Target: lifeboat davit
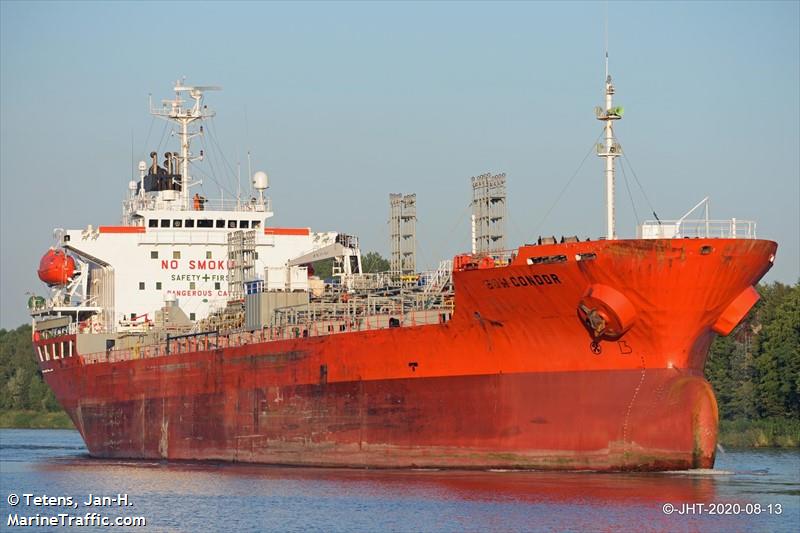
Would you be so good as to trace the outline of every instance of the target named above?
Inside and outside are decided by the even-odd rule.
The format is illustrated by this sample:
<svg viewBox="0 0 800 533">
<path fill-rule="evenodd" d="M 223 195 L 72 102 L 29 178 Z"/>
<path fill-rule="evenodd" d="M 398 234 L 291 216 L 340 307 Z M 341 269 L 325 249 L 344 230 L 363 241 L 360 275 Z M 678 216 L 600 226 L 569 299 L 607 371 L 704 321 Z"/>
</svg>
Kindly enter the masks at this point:
<svg viewBox="0 0 800 533">
<path fill-rule="evenodd" d="M 38 271 L 39 278 L 45 283 L 49 285 L 65 285 L 75 272 L 75 262 L 73 258 L 68 256 L 64 251 L 51 248 L 41 259 Z"/>
</svg>

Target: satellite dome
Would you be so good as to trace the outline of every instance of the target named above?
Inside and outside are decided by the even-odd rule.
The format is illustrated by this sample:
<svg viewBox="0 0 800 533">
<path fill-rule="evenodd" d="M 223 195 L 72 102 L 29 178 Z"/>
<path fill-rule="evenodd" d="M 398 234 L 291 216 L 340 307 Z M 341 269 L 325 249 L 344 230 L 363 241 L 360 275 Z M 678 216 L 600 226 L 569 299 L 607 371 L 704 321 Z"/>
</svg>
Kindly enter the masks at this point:
<svg viewBox="0 0 800 533">
<path fill-rule="evenodd" d="M 259 171 L 253 174 L 252 180 L 253 186 L 256 190 L 263 190 L 268 188 L 268 177 L 267 172 Z"/>
</svg>

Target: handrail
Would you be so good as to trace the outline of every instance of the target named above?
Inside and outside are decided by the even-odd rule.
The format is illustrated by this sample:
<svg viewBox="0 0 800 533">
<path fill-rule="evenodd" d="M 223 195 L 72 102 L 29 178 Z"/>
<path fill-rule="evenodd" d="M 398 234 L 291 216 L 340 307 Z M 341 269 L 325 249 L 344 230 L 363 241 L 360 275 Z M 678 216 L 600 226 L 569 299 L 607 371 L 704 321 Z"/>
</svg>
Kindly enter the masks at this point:
<svg viewBox="0 0 800 533">
<path fill-rule="evenodd" d="M 355 317 L 344 317 L 340 319 L 307 321 L 298 323 L 267 327 L 254 331 L 222 333 L 215 331 L 170 337 L 166 342 L 83 354 L 79 355 L 84 364 L 108 363 L 168 356 L 177 354 L 237 347 L 252 344 L 353 332 L 377 331 L 397 327 L 410 327 L 443 323 L 442 315 L 451 314 L 453 309 L 450 305 L 441 308 L 422 310 L 414 310 L 404 313 L 401 309 L 394 313 L 379 313 Z M 390 319 L 398 320 L 395 326 Z"/>
<path fill-rule="evenodd" d="M 242 201 L 235 199 L 209 199 L 204 201 L 202 205 L 203 209 L 194 209 L 193 205 L 185 206 L 178 198 L 174 201 L 167 201 L 154 198 L 147 198 L 135 197 L 124 200 L 124 206 L 127 212 L 132 212 L 142 210 L 158 210 L 191 212 L 214 211 L 249 212 L 255 212 L 260 213 L 271 212 L 271 198 L 264 198 L 263 203 L 260 201 Z"/>
<path fill-rule="evenodd" d="M 665 220 L 646 220 L 638 229 L 638 237 L 643 239 L 664 238 L 729 238 L 756 239 L 756 221 L 732 218 L 727 220 L 689 219 Z"/>
</svg>

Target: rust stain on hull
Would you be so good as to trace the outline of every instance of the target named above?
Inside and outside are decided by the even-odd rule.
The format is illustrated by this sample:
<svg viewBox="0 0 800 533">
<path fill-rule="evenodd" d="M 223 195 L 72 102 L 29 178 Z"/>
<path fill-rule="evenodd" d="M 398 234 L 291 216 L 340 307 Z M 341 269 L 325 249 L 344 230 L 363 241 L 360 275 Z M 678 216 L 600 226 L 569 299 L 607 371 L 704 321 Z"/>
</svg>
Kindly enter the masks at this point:
<svg viewBox="0 0 800 533">
<path fill-rule="evenodd" d="M 200 459 L 321 466 L 634 470 L 676 469 L 713 466 L 717 432 L 717 408 L 713 393 L 702 374 L 714 324 L 737 296 L 756 283 L 768 268 L 777 245 L 768 241 L 730 241 L 718 239 L 689 239 L 677 241 L 614 241 L 523 247 L 508 267 L 455 272 L 455 314 L 447 324 L 395 328 L 259 343 L 217 350 L 109 363 L 86 364 L 78 357 L 40 362 L 47 382 L 78 427 L 91 454 L 102 457 Z M 623 294 L 636 311 L 636 321 L 621 339 L 594 341 L 576 312 L 588 286 L 603 284 Z M 584 254 L 593 260 L 529 265 L 531 256 L 557 254 L 571 258 Z M 713 246 L 718 252 L 701 254 L 703 246 Z M 734 257 L 738 268 L 731 268 L 727 257 Z"/>
<path fill-rule="evenodd" d="M 698 434 L 716 444 L 716 404 L 698 407 L 711 389 L 700 376 L 676 376 L 673 371 L 651 371 L 645 384 L 640 382 L 640 371 L 605 372 L 544 374 L 540 373 L 335 383 L 324 388 L 314 385 L 282 387 L 279 392 L 261 388 L 206 393 L 199 390 L 182 396 L 113 402 L 82 411 L 90 454 L 102 457 L 197 459 L 326 466 L 501 468 L 645 470 L 712 467 L 714 446 L 698 447 Z M 689 382 L 667 401 L 655 401 L 661 388 L 675 389 L 675 381 Z M 703 426 L 686 414 L 705 409 Z M 635 391 L 639 400 L 632 408 L 629 400 Z"/>
</svg>

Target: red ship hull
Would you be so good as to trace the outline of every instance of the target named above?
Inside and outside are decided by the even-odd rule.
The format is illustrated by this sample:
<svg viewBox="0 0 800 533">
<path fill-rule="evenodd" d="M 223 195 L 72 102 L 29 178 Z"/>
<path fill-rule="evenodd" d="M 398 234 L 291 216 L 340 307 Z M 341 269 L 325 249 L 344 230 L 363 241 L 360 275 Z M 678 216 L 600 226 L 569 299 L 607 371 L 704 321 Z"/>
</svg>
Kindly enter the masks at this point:
<svg viewBox="0 0 800 533">
<path fill-rule="evenodd" d="M 713 466 L 717 432 L 717 409 L 713 391 L 702 375 L 706 355 L 715 332 L 728 333 L 754 302 L 752 287 L 772 265 L 777 244 L 760 240 L 686 239 L 585 242 L 521 248 L 509 267 L 455 271 L 455 311 L 449 323 L 327 335 L 113 362 L 78 356 L 40 361 L 44 376 L 79 429 L 92 456 L 107 457 L 221 460 L 286 464 L 387 467 L 522 468 L 622 470 L 678 469 Z M 592 336 L 580 306 L 600 308 L 605 322 L 619 328 L 613 335 Z M 37 341 L 38 346 L 75 340 L 63 337 Z"/>
</svg>

